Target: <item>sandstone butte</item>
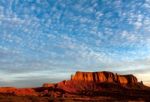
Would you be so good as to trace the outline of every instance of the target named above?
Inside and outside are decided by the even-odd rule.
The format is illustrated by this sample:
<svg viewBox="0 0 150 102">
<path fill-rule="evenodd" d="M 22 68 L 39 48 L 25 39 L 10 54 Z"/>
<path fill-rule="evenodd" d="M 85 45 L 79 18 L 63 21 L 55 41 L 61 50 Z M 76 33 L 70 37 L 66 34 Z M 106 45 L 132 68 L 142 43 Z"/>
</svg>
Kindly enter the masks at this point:
<svg viewBox="0 0 150 102">
<path fill-rule="evenodd" d="M 130 75 L 122 75 L 110 72 L 103 71 L 101 72 L 84 72 L 78 71 L 73 75 L 70 76 L 72 77 L 68 80 L 64 80 L 60 82 L 56 83 L 44 83 L 43 86 L 39 87 L 29 88 L 25 88 L 5 87 L 0 87 L 0 96 L 6 98 L 10 96 L 10 97 L 15 99 L 16 100 L 16 98 L 27 98 L 36 100 L 36 101 L 33 102 L 39 102 L 36 99 L 37 98 L 41 100 L 46 98 L 46 99 L 50 98 L 50 99 L 50 101 L 45 101 L 47 102 L 53 101 L 51 99 L 78 99 L 81 101 L 80 99 L 86 100 L 93 99 L 98 99 L 96 98 L 103 99 L 104 96 L 107 99 L 118 100 L 120 101 L 117 102 L 121 102 L 120 100 L 132 100 L 135 102 L 150 102 L 149 98 L 150 96 L 150 87 L 145 86 L 142 82 L 138 82 L 137 78 L 133 75 L 129 74 Z M 16 102 L 20 102 L 21 101 L 14 101 Z M 67 102 L 72 102 L 70 101 L 64 101 Z M 39 101 L 41 102 L 45 102 L 43 101 Z M 60 101 L 56 101 L 54 102 L 58 102 Z M 137 100 L 139 101 L 134 101 Z M 145 101 L 140 101 L 143 100 Z M 111 102 L 113 101 L 108 101 Z M 1 102 L 1 98 L 0 101 Z"/>
<path fill-rule="evenodd" d="M 111 72 L 105 72 L 107 71 L 99 72 L 83 72 L 77 71 L 76 74 L 71 76 L 71 80 L 77 80 L 84 81 L 99 82 L 113 83 L 117 83 L 123 85 L 130 84 L 134 84 L 138 83 L 138 82 L 137 78 L 133 75 L 132 74 L 126 75 L 118 75 L 117 73 L 115 74 Z"/>
<path fill-rule="evenodd" d="M 32 88 L 23 88 L 5 87 L 1 87 L 0 89 L 0 93 L 12 94 L 15 95 L 20 96 L 24 96 L 28 95 L 41 96 L 48 94 L 52 95 L 53 94 L 55 96 L 59 96 L 60 93 L 65 92 L 74 93 L 78 93 L 86 89 L 93 89 L 94 87 L 98 90 L 101 90 L 102 87 L 98 84 L 96 83 L 106 83 L 114 84 L 118 86 L 135 86 L 139 85 L 137 78 L 133 75 L 123 75 L 115 74 L 111 72 L 101 71 L 103 72 L 82 72 L 78 71 L 74 74 L 76 75 L 72 75 L 70 80 L 66 80 L 56 83 L 44 83 L 42 87 Z M 145 86 L 140 84 L 142 87 Z M 59 92 L 54 92 L 57 90 Z M 50 90 L 52 91 L 47 91 Z"/>
</svg>

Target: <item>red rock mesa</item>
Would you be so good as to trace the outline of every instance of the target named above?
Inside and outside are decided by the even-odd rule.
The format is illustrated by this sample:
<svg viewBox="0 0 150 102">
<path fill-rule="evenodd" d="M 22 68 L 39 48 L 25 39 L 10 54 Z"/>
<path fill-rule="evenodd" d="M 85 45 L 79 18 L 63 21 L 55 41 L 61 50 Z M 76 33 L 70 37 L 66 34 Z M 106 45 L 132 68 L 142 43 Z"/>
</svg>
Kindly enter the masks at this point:
<svg viewBox="0 0 150 102">
<path fill-rule="evenodd" d="M 138 83 L 137 78 L 133 75 L 129 74 L 131 75 L 121 75 L 115 74 L 111 72 L 105 72 L 107 71 L 99 72 L 83 72 L 77 71 L 76 74 L 71 76 L 71 80 L 77 80 L 84 81 L 99 82 L 114 83 L 122 84 L 123 85 L 130 84 L 134 84 Z"/>
</svg>

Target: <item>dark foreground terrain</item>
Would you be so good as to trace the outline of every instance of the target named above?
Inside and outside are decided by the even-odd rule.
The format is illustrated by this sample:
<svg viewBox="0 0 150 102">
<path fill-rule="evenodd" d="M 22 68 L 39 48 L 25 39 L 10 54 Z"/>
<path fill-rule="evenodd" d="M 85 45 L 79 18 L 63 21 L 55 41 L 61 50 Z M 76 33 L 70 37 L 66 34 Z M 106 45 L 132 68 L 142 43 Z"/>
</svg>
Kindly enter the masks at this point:
<svg viewBox="0 0 150 102">
<path fill-rule="evenodd" d="M 12 96 L 2 97 L 1 95 L 0 100 L 1 100 L 0 102 L 109 102 L 116 101 L 116 99 L 115 99 L 108 97 L 100 97 L 86 98 L 57 98 L 43 97 L 38 97 L 24 96 Z M 143 102 L 145 101 L 139 100 L 139 102 Z M 118 100 L 119 101 L 125 101 L 125 100 Z M 127 99 L 126 102 L 127 101 L 128 101 Z M 138 101 L 137 99 L 136 101 Z"/>
<path fill-rule="evenodd" d="M 109 72 L 76 72 L 76 74 L 72 75 L 71 80 L 65 80 L 61 82 L 57 83 L 44 83 L 42 87 L 32 88 L 23 88 L 5 87 L 1 87 L 0 90 L 0 102 L 150 102 L 150 88 L 144 85 L 143 84 L 142 82 L 138 82 L 137 78 L 135 76 L 131 75 L 120 75 Z"/>
<path fill-rule="evenodd" d="M 86 95 L 82 94 L 78 95 L 74 94 L 63 94 L 67 96 L 54 97 L 46 95 L 40 96 L 20 96 L 14 95 L 8 94 L 10 95 L 2 94 L 0 96 L 0 102 L 150 102 L 150 89 L 149 91 L 147 90 L 135 90 L 131 92 L 130 90 L 126 91 L 122 91 L 122 90 L 120 91 L 113 90 L 109 91 L 93 92 L 95 93 L 91 92 L 94 95 Z"/>
</svg>

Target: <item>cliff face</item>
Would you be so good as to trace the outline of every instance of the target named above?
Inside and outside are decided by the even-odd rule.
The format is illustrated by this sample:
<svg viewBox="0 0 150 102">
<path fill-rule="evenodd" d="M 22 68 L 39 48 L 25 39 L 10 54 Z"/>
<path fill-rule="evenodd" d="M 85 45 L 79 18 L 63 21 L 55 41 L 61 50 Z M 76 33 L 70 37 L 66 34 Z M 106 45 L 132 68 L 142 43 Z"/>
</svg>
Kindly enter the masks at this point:
<svg viewBox="0 0 150 102">
<path fill-rule="evenodd" d="M 80 71 L 76 72 L 76 74 L 71 76 L 71 80 L 76 80 L 85 81 L 100 82 L 114 83 L 125 84 L 134 84 L 138 83 L 137 80 L 137 78 L 135 76 L 131 75 L 118 75 L 111 72 L 78 72 Z"/>
</svg>

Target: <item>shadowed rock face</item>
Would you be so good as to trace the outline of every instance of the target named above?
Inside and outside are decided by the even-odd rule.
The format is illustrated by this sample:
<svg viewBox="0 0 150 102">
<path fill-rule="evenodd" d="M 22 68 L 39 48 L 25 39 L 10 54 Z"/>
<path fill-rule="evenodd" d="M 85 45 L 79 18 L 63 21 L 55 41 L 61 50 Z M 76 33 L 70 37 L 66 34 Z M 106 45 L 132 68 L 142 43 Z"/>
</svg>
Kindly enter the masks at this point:
<svg viewBox="0 0 150 102">
<path fill-rule="evenodd" d="M 138 83 L 137 78 L 135 76 L 131 75 L 121 75 L 115 74 L 111 72 L 104 72 L 106 71 L 100 72 L 81 72 L 77 71 L 76 74 L 71 76 L 71 80 L 87 81 L 97 82 L 101 82 L 114 83 L 118 83 L 123 85 L 130 84 L 134 84 Z"/>
</svg>

